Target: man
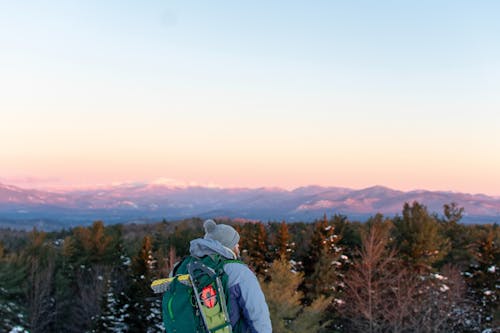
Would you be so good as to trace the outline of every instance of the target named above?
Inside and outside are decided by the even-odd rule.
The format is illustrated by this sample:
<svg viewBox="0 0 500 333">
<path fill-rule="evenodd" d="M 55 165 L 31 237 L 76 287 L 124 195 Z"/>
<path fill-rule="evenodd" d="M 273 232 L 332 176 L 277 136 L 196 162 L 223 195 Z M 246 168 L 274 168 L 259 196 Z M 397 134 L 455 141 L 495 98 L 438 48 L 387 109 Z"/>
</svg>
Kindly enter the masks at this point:
<svg viewBox="0 0 500 333">
<path fill-rule="evenodd" d="M 243 332 L 262 333 L 271 333 L 272 329 L 268 307 L 266 303 L 265 298 L 255 274 L 244 264 L 236 262 L 231 262 L 224 265 L 224 270 L 228 277 L 228 290 L 229 288 L 228 305 L 231 324 L 234 328 L 239 322 Z M 239 256 L 239 243 L 240 236 L 233 227 L 223 224 L 217 224 L 212 220 L 204 221 L 205 237 L 190 241 L 190 256 L 201 257 L 208 255 L 217 254 L 227 259 L 237 259 Z"/>
</svg>

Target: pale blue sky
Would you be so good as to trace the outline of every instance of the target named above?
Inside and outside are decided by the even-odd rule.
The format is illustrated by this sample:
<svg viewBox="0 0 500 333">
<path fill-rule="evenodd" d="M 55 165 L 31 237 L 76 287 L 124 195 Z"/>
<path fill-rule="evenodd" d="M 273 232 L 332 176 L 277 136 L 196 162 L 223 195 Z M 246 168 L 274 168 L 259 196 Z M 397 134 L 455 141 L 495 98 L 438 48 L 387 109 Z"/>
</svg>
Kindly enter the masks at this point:
<svg viewBox="0 0 500 333">
<path fill-rule="evenodd" d="M 106 1 L 0 1 L 0 164 L 0 182 L 24 178 L 57 179 L 60 184 L 89 184 L 125 180 L 148 180 L 165 177 L 230 186 L 294 186 L 314 184 L 360 187 L 380 184 L 403 189 L 424 188 L 500 194 L 500 1 Z"/>
</svg>

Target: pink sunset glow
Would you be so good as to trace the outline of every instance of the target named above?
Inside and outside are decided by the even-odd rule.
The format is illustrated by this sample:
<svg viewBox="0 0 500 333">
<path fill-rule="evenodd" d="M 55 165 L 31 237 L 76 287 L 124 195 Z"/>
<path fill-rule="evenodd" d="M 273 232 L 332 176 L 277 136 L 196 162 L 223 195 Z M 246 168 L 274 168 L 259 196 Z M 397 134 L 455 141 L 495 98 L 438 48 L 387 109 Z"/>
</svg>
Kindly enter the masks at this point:
<svg viewBox="0 0 500 333">
<path fill-rule="evenodd" d="M 179 19 L 165 27 L 160 4 L 122 8 L 119 17 L 104 7 L 99 11 L 74 3 L 44 9 L 44 15 L 29 7 L 21 11 L 9 6 L 3 9 L 6 28 L 0 31 L 0 40 L 8 52 L 0 52 L 0 62 L 5 64 L 0 87 L 0 182 L 32 187 L 68 188 L 107 185 L 118 182 L 152 182 L 161 178 L 169 178 L 183 184 L 213 184 L 224 187 L 282 187 L 288 189 L 312 184 L 360 188 L 378 184 L 402 190 L 419 189 L 459 191 L 500 195 L 500 94 L 499 46 L 496 17 L 479 21 L 459 21 L 443 7 L 437 20 L 425 20 L 425 24 L 406 25 L 427 16 L 427 12 L 408 11 L 395 30 L 391 24 L 359 25 L 366 20 L 339 14 L 342 10 L 325 10 L 336 18 L 317 12 L 299 24 L 276 8 L 269 8 L 270 19 L 256 23 L 211 7 L 178 9 Z M 56 15 L 60 10 L 72 15 Z M 367 14 L 366 23 L 375 18 Z M 240 13 L 253 12 L 250 7 Z"/>
</svg>

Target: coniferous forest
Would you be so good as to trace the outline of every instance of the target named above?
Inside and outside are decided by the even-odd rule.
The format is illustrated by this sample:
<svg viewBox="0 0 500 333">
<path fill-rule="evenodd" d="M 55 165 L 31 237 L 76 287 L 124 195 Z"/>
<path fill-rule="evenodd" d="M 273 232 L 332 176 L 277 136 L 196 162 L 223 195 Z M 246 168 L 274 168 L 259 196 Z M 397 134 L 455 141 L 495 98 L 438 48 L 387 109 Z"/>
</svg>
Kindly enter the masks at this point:
<svg viewBox="0 0 500 333">
<path fill-rule="evenodd" d="M 268 222 L 217 220 L 234 226 L 241 235 L 240 245 L 243 260 L 254 270 L 259 278 L 269 306 L 274 332 L 495 332 L 500 330 L 500 230 L 497 225 L 461 224 L 463 209 L 454 203 L 444 205 L 442 212 L 429 212 L 424 205 L 414 202 L 403 205 L 401 214 L 391 217 L 375 215 L 367 221 L 351 221 L 344 215 L 322 216 L 312 223 L 277 221 Z M 90 226 L 52 232 L 33 230 L 29 232 L 7 229 L 0 230 L 0 332 L 162 332 L 161 298 L 153 294 L 149 287 L 152 280 L 167 276 L 174 264 L 188 253 L 189 240 L 203 236 L 202 220 L 194 218 L 182 221 L 163 221 L 152 224 L 105 225 L 102 221 L 96 221 Z"/>
</svg>

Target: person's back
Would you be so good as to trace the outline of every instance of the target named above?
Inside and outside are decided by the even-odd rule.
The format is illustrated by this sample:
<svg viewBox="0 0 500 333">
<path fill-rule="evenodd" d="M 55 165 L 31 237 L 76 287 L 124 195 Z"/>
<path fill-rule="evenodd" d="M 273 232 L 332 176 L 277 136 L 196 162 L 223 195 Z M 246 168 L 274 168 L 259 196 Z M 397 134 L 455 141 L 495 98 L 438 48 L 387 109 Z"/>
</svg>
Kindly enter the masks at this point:
<svg viewBox="0 0 500 333">
<path fill-rule="evenodd" d="M 219 255 L 229 261 L 224 266 L 224 270 L 227 275 L 227 287 L 229 291 L 228 300 L 228 306 L 231 326 L 242 332 L 248 332 L 267 333 L 272 332 L 270 317 L 268 307 L 266 303 L 265 298 L 255 274 L 244 264 L 236 260 L 239 254 L 239 248 L 238 246 L 239 236 L 235 229 L 228 225 L 221 224 L 217 225 L 213 220 L 208 220 L 204 222 L 205 234 L 204 238 L 195 239 L 190 242 L 190 255 L 199 258 L 212 255 Z"/>
</svg>

